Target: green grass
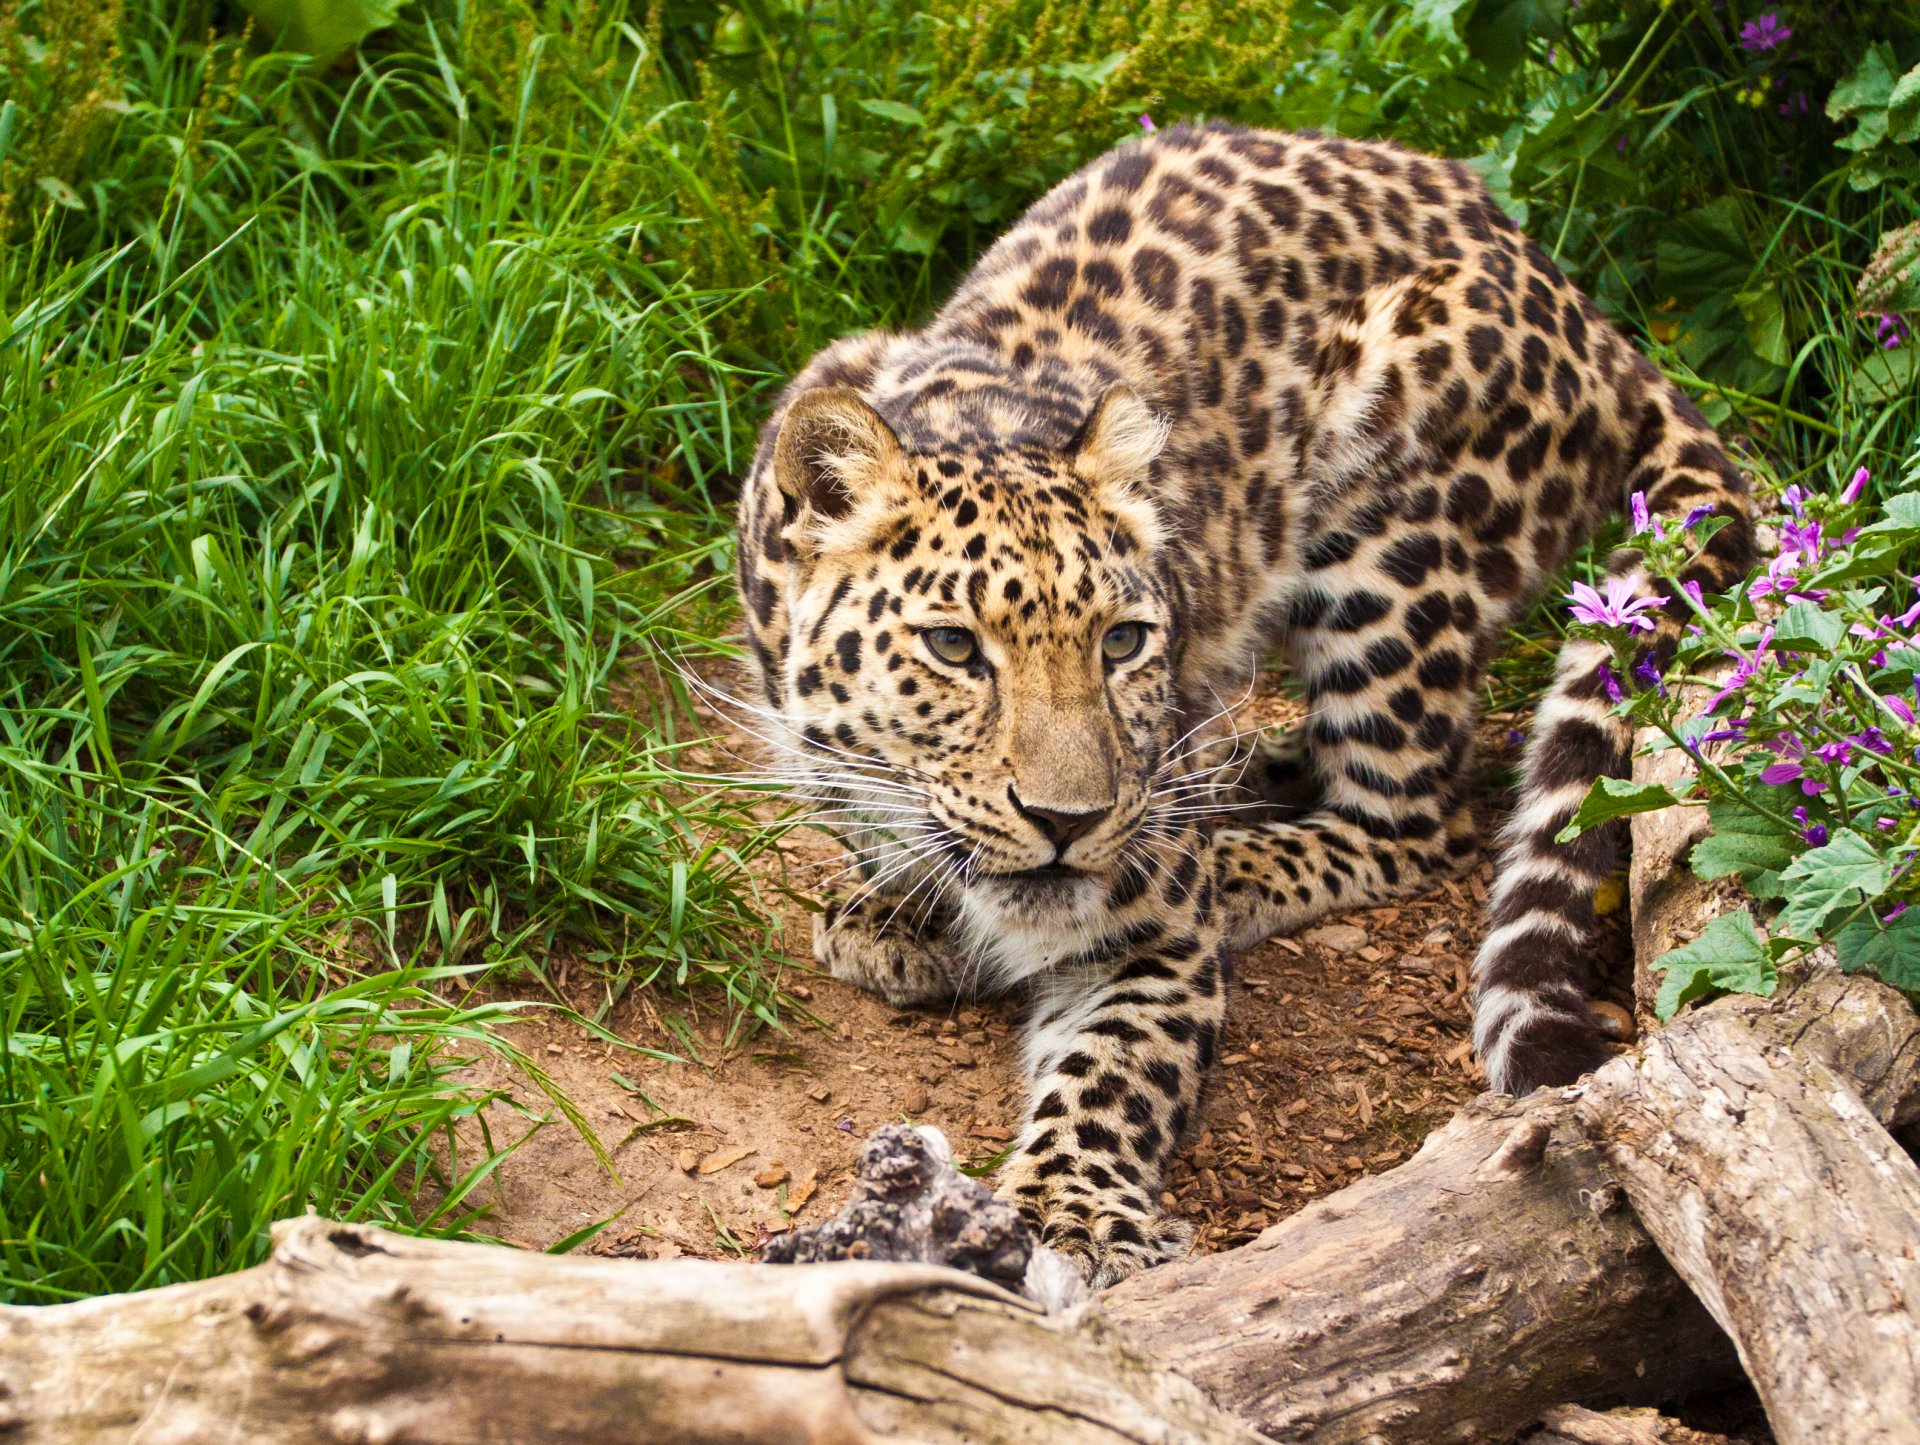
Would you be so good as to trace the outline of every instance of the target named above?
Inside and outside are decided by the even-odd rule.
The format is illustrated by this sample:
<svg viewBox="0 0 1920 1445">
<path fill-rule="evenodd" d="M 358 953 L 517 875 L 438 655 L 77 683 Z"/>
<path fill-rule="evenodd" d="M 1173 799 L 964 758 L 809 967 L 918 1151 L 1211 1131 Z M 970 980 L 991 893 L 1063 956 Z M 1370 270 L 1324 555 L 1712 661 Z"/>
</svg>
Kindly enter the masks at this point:
<svg viewBox="0 0 1920 1445">
<path fill-rule="evenodd" d="M 603 152 L 481 143 L 433 55 L 394 56 L 337 92 L 231 47 L 210 57 L 151 57 L 117 204 L 146 207 L 105 244 L 73 245 L 79 218 L 42 220 L 0 258 L 0 747 L 0 1297 L 47 1299 L 197 1276 L 256 1258 L 267 1222 L 299 1208 L 457 1228 L 473 1198 L 435 1140 L 480 1103 L 448 1076 L 460 1057 L 502 1050 L 500 1010 L 448 1002 L 486 965 L 538 962 L 559 938 L 613 978 L 714 986 L 750 1015 L 775 1016 L 764 919 L 740 870 L 765 839 L 734 801 L 675 788 L 674 748 L 688 716 L 673 688 L 630 685 L 694 644 L 682 629 L 727 577 L 727 530 L 706 488 L 751 442 L 711 321 L 739 296 L 700 291 L 635 253 L 643 230 L 675 221 L 647 201 L 604 212 L 592 200 Z M 219 125 L 168 105 L 181 68 L 252 64 Z M 335 102 L 338 159 L 292 149 L 268 113 L 309 114 Z M 199 124 L 202 144 L 141 199 L 142 167 Z"/>
<path fill-rule="evenodd" d="M 470 987 L 493 968 L 539 973 L 557 946 L 622 987 L 695 989 L 749 1026 L 779 1016 L 770 923 L 745 866 L 772 836 L 746 808 L 679 771 L 692 717 L 669 664 L 726 649 L 730 497 L 773 389 L 813 348 L 862 325 L 913 325 L 982 244 L 1052 176 L 1183 108 L 1482 154 L 1533 233 L 1643 337 L 1679 286 L 1681 338 L 1649 346 L 1775 477 L 1830 482 L 1864 462 L 1889 489 L 1920 426 L 1920 397 L 1874 386 L 1850 289 L 1877 236 L 1920 213 L 1906 181 L 1856 193 L 1830 136 L 1737 104 L 1704 0 L 1692 30 L 1651 3 L 1587 6 L 1591 27 L 1493 71 L 1432 36 L 1405 3 L 1300 4 L 1230 26 L 1158 0 L 641 8 L 621 0 L 411 1 L 398 24 L 329 69 L 266 51 L 219 0 L 0 4 L 0 1106 L 0 1300 L 46 1301 L 196 1277 L 258 1260 L 270 1221 L 307 1208 L 434 1231 L 478 1230 L 494 1148 L 450 1147 L 488 1100 L 455 1077 L 462 1060 L 494 1054 L 545 1086 Z M 1673 250 L 1676 214 L 1731 197 L 1710 263 Z M 1777 298 L 1786 361 L 1751 356 L 1737 297 L 1764 321 Z M 1543 675 L 1535 652 L 1497 671 L 1498 699 L 1523 704 Z M 1596 112 L 1592 86 L 1614 64 L 1634 104 Z M 1116 70 L 1111 47 L 1137 32 L 1153 52 Z M 1843 67 L 1825 39 L 1809 66 Z"/>
</svg>

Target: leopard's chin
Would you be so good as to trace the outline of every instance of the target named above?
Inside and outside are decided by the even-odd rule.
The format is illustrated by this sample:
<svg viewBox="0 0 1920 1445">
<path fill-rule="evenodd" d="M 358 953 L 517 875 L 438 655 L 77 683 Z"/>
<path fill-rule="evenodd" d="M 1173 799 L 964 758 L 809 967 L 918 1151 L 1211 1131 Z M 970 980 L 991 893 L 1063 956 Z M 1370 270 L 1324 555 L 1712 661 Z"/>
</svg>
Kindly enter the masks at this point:
<svg viewBox="0 0 1920 1445">
<path fill-rule="evenodd" d="M 960 928 L 976 956 L 983 958 L 1002 985 L 1008 985 L 1064 962 L 1086 943 L 1104 908 L 1107 886 L 1098 876 L 1058 865 L 1043 868 L 977 877 L 965 888 L 958 911 Z"/>
</svg>

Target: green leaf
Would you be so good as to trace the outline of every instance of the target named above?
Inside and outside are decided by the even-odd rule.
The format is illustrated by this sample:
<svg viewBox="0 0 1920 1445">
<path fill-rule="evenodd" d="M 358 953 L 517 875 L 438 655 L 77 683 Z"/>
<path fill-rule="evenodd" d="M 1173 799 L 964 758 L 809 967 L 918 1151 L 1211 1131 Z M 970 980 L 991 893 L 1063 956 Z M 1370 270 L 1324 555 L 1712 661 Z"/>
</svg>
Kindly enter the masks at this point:
<svg viewBox="0 0 1920 1445">
<path fill-rule="evenodd" d="M 1886 924 L 1870 916 L 1853 922 L 1838 931 L 1834 940 L 1839 960 L 1846 973 L 1870 972 L 1895 987 L 1910 992 L 1920 992 L 1920 908 L 1908 908 Z"/>
<path fill-rule="evenodd" d="M 1756 898 L 1780 897 L 1779 871 L 1789 864 L 1799 850 L 1800 840 L 1763 815 L 1740 805 L 1737 800 L 1717 798 L 1709 802 L 1710 833 L 1692 848 L 1689 859 L 1695 873 L 1704 880 L 1736 875 Z"/>
<path fill-rule="evenodd" d="M 1555 838 L 1556 843 L 1567 843 L 1594 826 L 1614 818 L 1657 810 L 1677 804 L 1682 800 L 1664 785 L 1656 783 L 1638 783 L 1628 779 L 1601 777 L 1596 779 L 1574 816 Z"/>
<path fill-rule="evenodd" d="M 1900 492 L 1888 498 L 1883 508 L 1884 517 L 1863 528 L 1863 534 L 1906 533 L 1920 534 L 1920 493 Z"/>
<path fill-rule="evenodd" d="M 1778 970 L 1748 910 L 1716 916 L 1692 943 L 1669 951 L 1654 961 L 1652 966 L 1665 972 L 1655 1002 L 1656 1016 L 1663 1021 L 1670 1019 L 1682 1005 L 1714 989 L 1770 996 L 1778 985 Z"/>
<path fill-rule="evenodd" d="M 1734 300 L 1746 322 L 1747 341 L 1757 356 L 1771 363 L 1784 366 L 1791 360 L 1786 311 L 1778 289 L 1769 283 L 1736 292 Z"/>
<path fill-rule="evenodd" d="M 913 107 L 898 101 L 879 99 L 859 99 L 858 104 L 864 110 L 878 117 L 923 129 L 927 123 L 925 117 Z"/>
<path fill-rule="evenodd" d="M 1510 71 L 1526 58 L 1529 41 L 1558 39 L 1565 34 L 1568 0 L 1485 0 L 1475 9 L 1464 30 L 1464 38 L 1471 55 L 1496 72 Z"/>
<path fill-rule="evenodd" d="M 327 62 L 375 31 L 395 24 L 402 0 L 240 0 L 244 8 L 273 36 L 280 47 Z"/>
<path fill-rule="evenodd" d="M 1459 27 L 1463 20 L 1471 19 L 1475 0 L 1414 0 L 1411 11 L 1412 22 L 1434 40 L 1444 45 L 1459 45 L 1464 42 Z"/>
<path fill-rule="evenodd" d="M 1891 882 L 1890 861 L 1865 838 L 1850 829 L 1842 828 L 1824 845 L 1804 853 L 1780 873 L 1786 904 L 1777 922 L 1778 932 L 1803 941 L 1812 941 L 1832 914 L 1882 894 Z"/>
<path fill-rule="evenodd" d="M 1824 611 L 1818 603 L 1800 602 L 1787 607 L 1775 624 L 1774 647 L 1791 649 L 1795 645 L 1809 646 L 1821 652 L 1830 652 L 1841 643 L 1846 634 L 1844 620 L 1837 615 Z"/>
</svg>

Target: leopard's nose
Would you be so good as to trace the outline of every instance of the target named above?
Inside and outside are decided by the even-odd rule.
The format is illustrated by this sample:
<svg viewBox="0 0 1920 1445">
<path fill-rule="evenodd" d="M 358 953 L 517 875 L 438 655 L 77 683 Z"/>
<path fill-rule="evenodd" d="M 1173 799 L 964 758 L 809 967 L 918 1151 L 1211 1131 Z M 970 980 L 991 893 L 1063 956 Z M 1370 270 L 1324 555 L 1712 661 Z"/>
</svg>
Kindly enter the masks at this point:
<svg viewBox="0 0 1920 1445">
<path fill-rule="evenodd" d="M 1057 808 L 1030 806 L 1023 802 L 1009 786 L 1009 799 L 1019 814 L 1035 825 L 1061 854 L 1073 843 L 1095 829 L 1112 811 L 1111 804 L 1084 811 L 1068 811 Z"/>
</svg>

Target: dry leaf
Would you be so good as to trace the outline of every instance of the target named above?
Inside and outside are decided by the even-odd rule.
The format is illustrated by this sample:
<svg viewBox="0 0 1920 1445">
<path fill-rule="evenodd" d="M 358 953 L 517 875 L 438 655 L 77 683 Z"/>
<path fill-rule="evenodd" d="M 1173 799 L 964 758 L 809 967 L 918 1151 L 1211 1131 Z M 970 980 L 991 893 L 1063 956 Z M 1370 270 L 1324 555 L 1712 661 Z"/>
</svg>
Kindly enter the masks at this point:
<svg viewBox="0 0 1920 1445">
<path fill-rule="evenodd" d="M 813 1197 L 818 1187 L 818 1170 L 811 1170 L 789 1190 L 786 1206 L 789 1213 L 796 1213 Z"/>
<path fill-rule="evenodd" d="M 702 1175 L 711 1175 L 727 1168 L 756 1152 L 753 1146 L 737 1146 L 714 1152 L 698 1163 L 698 1172 Z"/>
</svg>

